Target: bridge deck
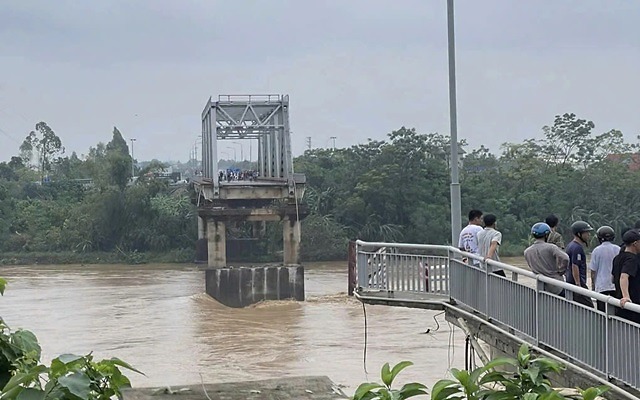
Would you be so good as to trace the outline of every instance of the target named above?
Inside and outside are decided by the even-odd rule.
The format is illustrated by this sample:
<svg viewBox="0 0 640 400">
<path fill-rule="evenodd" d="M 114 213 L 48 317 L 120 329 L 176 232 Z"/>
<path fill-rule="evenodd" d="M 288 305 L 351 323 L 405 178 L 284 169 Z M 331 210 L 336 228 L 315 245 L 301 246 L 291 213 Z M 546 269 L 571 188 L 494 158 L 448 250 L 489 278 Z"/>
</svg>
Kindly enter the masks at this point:
<svg viewBox="0 0 640 400">
<path fill-rule="evenodd" d="M 444 310 L 445 307 L 443 303 L 450 301 L 449 297 L 437 294 L 422 293 L 400 292 L 399 293 L 382 291 L 367 291 L 353 294 L 357 299 L 366 304 L 393 306 L 434 310 Z"/>
<path fill-rule="evenodd" d="M 228 181 L 221 180 L 219 183 L 221 187 L 224 186 L 275 186 L 279 187 L 283 186 L 287 186 L 287 180 L 274 180 L 258 179 L 252 181 L 248 180 L 244 180 Z M 194 177 L 193 180 L 194 184 L 210 186 L 213 185 L 213 180 L 210 178 L 198 177 Z"/>
<path fill-rule="evenodd" d="M 535 274 L 529 270 L 481 258 L 449 246 L 388 243 L 373 243 L 358 241 L 350 263 L 355 265 L 355 295 L 362 303 L 439 310 L 445 309 L 448 320 L 464 329 L 472 323 L 486 331 L 499 333 L 516 343 L 527 343 L 538 351 L 560 359 L 577 374 L 587 376 L 593 384 L 597 382 L 611 386 L 611 398 L 640 398 L 640 325 L 616 315 L 616 309 L 621 307 L 619 300 L 551 278 Z M 600 311 L 590 304 L 595 299 L 605 304 L 605 311 Z M 630 304 L 623 308 L 640 314 L 640 305 Z M 507 276 L 490 273 L 496 270 L 503 270 Z M 558 287 L 565 295 L 556 295 Z"/>
</svg>

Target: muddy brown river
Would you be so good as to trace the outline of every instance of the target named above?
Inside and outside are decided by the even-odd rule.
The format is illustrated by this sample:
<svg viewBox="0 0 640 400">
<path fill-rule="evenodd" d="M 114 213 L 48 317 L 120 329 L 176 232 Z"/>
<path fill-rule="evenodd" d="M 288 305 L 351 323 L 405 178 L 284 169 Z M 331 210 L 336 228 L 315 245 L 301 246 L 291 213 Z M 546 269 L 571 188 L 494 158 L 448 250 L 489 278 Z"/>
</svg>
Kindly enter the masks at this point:
<svg viewBox="0 0 640 400">
<path fill-rule="evenodd" d="M 243 309 L 226 308 L 204 294 L 204 271 L 193 266 L 165 265 L 30 266 L 0 267 L 0 275 L 9 281 L 4 297 L 0 298 L 0 314 L 13 329 L 20 327 L 33 331 L 39 338 L 46 361 L 62 353 L 86 354 L 93 351 L 96 358 L 119 357 L 143 371 L 146 375 L 129 374 L 135 387 L 159 386 L 261 379 L 299 375 L 328 375 L 334 382 L 344 385 L 346 393 L 353 394 L 354 387 L 366 380 L 379 380 L 379 370 L 384 362 L 414 361 L 415 365 L 402 372 L 400 381 L 417 380 L 429 385 L 446 376 L 449 366 L 463 368 L 464 339 L 461 330 L 452 331 L 443 316 L 431 311 L 379 306 L 366 306 L 368 333 L 366 374 L 363 362 L 364 336 L 364 318 L 362 304 L 346 296 L 347 275 L 345 262 L 305 263 L 307 302 L 269 302 Z"/>
</svg>

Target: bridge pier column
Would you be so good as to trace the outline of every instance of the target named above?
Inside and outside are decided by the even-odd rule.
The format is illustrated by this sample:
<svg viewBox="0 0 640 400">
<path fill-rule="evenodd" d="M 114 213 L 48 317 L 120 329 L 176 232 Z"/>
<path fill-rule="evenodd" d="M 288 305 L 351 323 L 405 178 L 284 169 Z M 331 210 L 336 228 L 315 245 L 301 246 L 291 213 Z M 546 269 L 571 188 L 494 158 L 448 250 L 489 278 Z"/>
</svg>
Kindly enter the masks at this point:
<svg viewBox="0 0 640 400">
<path fill-rule="evenodd" d="M 284 265 L 296 265 L 300 264 L 299 254 L 300 248 L 300 222 L 298 219 L 286 216 L 283 221 L 283 261 Z"/>
<path fill-rule="evenodd" d="M 206 228 L 208 244 L 208 266 L 211 268 L 222 268 L 226 267 L 226 226 L 225 222 L 218 220 L 211 220 L 206 220 Z"/>
<path fill-rule="evenodd" d="M 254 221 L 252 224 L 252 229 L 253 237 L 256 238 L 264 238 L 266 235 L 266 221 Z"/>
<path fill-rule="evenodd" d="M 205 218 L 199 216 L 197 217 L 198 229 L 198 239 L 203 239 L 207 237 L 207 222 Z"/>
</svg>

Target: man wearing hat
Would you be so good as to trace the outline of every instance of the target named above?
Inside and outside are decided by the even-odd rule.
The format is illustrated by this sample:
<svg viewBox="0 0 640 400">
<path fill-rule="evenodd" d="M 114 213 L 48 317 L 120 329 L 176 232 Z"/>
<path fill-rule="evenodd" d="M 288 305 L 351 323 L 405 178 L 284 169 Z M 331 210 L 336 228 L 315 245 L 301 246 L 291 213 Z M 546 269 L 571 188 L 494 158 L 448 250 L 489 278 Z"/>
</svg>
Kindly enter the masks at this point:
<svg viewBox="0 0 640 400">
<path fill-rule="evenodd" d="M 581 221 L 576 221 L 570 227 L 575 238 L 567 245 L 566 250 L 570 260 L 566 273 L 566 282 L 580 287 L 588 289 L 587 284 L 587 270 L 586 255 L 584 249 L 588 244 L 590 239 L 590 235 L 593 229 L 587 222 Z M 593 303 L 591 298 L 577 293 L 573 293 L 573 300 L 588 307 L 593 307 Z"/>
<path fill-rule="evenodd" d="M 640 304 L 640 259 L 638 255 L 640 252 L 640 232 L 634 229 L 628 231 L 623 235 L 622 239 L 624 243 L 624 251 L 614 258 L 612 271 L 616 290 L 615 296 L 620 300 L 622 307 L 628 303 L 633 303 Z M 640 324 L 640 314 L 629 310 L 621 309 L 617 309 L 615 314 L 621 317 L 635 322 Z"/>
</svg>

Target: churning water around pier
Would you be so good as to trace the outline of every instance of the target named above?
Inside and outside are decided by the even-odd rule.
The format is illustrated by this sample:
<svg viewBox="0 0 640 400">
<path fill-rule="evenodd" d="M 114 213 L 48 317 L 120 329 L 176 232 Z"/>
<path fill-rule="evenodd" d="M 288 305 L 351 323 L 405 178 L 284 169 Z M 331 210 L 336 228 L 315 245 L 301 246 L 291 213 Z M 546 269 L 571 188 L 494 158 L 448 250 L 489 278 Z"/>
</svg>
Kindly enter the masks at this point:
<svg viewBox="0 0 640 400">
<path fill-rule="evenodd" d="M 384 362 L 414 361 L 415 365 L 401 373 L 399 383 L 416 380 L 430 385 L 446 376 L 449 366 L 464 367 L 464 338 L 461 330 L 452 331 L 443 316 L 431 311 L 380 306 L 366 306 L 368 333 L 366 374 L 363 365 L 365 319 L 362 304 L 346 296 L 347 274 L 346 262 L 305 263 L 306 302 L 267 302 L 243 309 L 226 308 L 204 294 L 204 271 L 194 266 L 169 265 L 17 266 L 0 268 L 0 275 L 9 281 L 4 297 L 0 298 L 0 314 L 13 329 L 21 327 L 31 330 L 39 337 L 47 363 L 52 357 L 65 353 L 85 354 L 93 351 L 96 358 L 120 357 L 147 375 L 129 374 L 135 387 L 159 386 L 251 380 L 300 375 L 327 375 L 350 395 L 358 384 L 367 380 L 378 381 L 380 368 Z"/>
</svg>

